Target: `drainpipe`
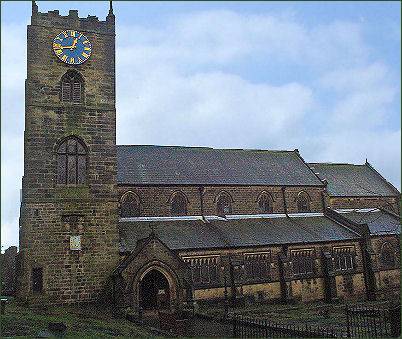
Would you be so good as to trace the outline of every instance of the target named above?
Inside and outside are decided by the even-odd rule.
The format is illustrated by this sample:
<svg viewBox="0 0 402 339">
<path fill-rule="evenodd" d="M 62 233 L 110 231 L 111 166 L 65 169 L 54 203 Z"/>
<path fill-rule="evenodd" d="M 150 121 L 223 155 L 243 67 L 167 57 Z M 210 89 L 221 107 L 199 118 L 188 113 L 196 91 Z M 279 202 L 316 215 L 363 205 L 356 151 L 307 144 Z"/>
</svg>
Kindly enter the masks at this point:
<svg viewBox="0 0 402 339">
<path fill-rule="evenodd" d="M 328 183 L 326 179 L 323 179 L 322 181 L 325 185 L 325 187 L 323 191 L 321 193 L 322 205 L 324 213 L 325 212 L 327 205 L 326 207 L 325 197 L 325 193 L 327 189 L 327 185 Z"/>
<path fill-rule="evenodd" d="M 282 190 L 283 200 L 284 206 L 284 210 L 286 217 L 290 217 L 288 216 L 287 207 L 287 206 L 285 194 L 285 187 L 282 187 L 281 190 Z"/>
<path fill-rule="evenodd" d="M 201 215 L 203 222 L 207 222 L 207 221 L 204 214 L 204 204 L 203 197 L 205 192 L 205 188 L 203 186 L 199 186 L 200 203 L 201 213 Z"/>
</svg>

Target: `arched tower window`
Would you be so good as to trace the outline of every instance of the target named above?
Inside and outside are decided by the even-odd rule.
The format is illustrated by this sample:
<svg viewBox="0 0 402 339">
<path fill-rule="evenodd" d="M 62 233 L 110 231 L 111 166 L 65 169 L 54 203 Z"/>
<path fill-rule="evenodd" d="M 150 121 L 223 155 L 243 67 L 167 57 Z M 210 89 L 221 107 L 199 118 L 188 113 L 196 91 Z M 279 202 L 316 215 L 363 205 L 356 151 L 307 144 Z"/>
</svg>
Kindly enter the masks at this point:
<svg viewBox="0 0 402 339">
<path fill-rule="evenodd" d="M 131 192 L 127 192 L 121 197 L 120 206 L 120 215 L 122 218 L 127 217 L 136 217 L 140 216 L 140 202 L 138 197 L 135 193 Z"/>
<path fill-rule="evenodd" d="M 395 255 L 395 251 L 393 247 L 390 243 L 387 242 L 382 245 L 380 256 L 380 260 L 381 264 L 384 268 L 391 268 L 395 267 L 396 261 Z"/>
<path fill-rule="evenodd" d="M 309 195 L 305 192 L 300 192 L 297 197 L 297 206 L 298 212 L 302 213 L 303 212 L 310 212 L 310 199 Z"/>
<path fill-rule="evenodd" d="M 174 193 L 171 199 L 171 214 L 174 216 L 180 216 L 187 215 L 187 200 L 186 196 L 182 193 L 181 192 L 177 192 L 175 193 Z"/>
<path fill-rule="evenodd" d="M 259 212 L 262 214 L 266 214 L 273 213 L 273 200 L 270 194 L 265 192 L 262 192 L 259 196 L 258 200 L 258 204 Z"/>
<path fill-rule="evenodd" d="M 63 76 L 61 80 L 61 93 L 60 97 L 62 102 L 79 103 L 83 103 L 84 99 L 84 82 L 81 74 L 74 70 L 68 70 Z"/>
<path fill-rule="evenodd" d="M 221 192 L 217 198 L 217 215 L 220 216 L 225 216 L 232 213 L 232 200 L 231 196 L 227 193 L 225 192 Z"/>
<path fill-rule="evenodd" d="M 87 177 L 87 152 L 86 147 L 83 142 L 76 137 L 72 136 L 63 140 L 63 141 L 59 146 L 57 150 L 57 183 L 67 185 L 81 185 L 86 183 Z"/>
</svg>

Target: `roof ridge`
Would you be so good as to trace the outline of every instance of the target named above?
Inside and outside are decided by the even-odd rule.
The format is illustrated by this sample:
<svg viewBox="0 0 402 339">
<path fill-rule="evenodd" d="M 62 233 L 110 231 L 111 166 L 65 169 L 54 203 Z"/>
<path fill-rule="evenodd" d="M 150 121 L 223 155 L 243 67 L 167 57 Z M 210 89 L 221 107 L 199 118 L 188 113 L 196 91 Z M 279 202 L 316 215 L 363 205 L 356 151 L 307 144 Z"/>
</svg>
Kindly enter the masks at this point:
<svg viewBox="0 0 402 339">
<path fill-rule="evenodd" d="M 157 145 L 143 144 L 140 144 L 136 145 L 115 145 L 118 147 L 146 147 L 167 148 L 171 148 L 192 149 L 204 149 L 209 150 L 230 151 L 236 151 L 257 152 L 280 152 L 297 153 L 297 151 L 295 150 L 278 150 L 251 148 L 215 148 L 207 146 L 192 146 L 170 145 Z"/>
<path fill-rule="evenodd" d="M 344 163 L 340 163 L 324 162 L 309 162 L 307 163 L 309 166 L 318 165 L 341 165 L 358 166 L 364 166 L 367 164 L 360 164 Z"/>
</svg>

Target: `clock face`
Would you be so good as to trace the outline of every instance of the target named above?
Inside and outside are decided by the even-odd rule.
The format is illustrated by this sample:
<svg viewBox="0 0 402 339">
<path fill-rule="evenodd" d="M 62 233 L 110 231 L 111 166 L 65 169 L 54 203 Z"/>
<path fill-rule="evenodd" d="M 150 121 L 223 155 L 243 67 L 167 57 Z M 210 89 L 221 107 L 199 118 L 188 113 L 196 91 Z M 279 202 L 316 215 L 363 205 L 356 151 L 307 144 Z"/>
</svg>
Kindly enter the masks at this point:
<svg viewBox="0 0 402 339">
<path fill-rule="evenodd" d="M 86 36 L 81 33 L 74 30 L 67 30 L 62 32 L 55 37 L 53 41 L 53 50 L 56 56 L 61 60 L 66 63 L 76 65 L 84 63 L 90 57 L 92 49 L 92 45 Z"/>
</svg>

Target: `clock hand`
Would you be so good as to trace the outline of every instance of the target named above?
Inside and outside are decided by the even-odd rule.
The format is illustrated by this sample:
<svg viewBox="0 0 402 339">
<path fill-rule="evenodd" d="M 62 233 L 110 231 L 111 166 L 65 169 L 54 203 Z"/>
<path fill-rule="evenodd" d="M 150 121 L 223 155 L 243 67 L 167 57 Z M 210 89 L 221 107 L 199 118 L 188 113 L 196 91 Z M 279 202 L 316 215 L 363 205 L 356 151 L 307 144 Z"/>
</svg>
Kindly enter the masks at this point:
<svg viewBox="0 0 402 339">
<path fill-rule="evenodd" d="M 76 48 L 76 45 L 78 38 L 75 38 L 71 47 L 70 50 L 74 50 L 72 49 Z"/>
</svg>

